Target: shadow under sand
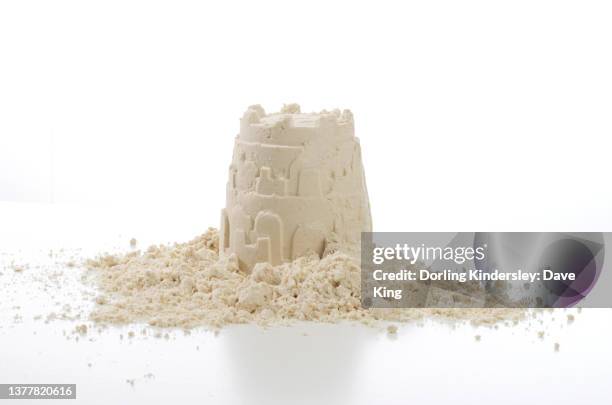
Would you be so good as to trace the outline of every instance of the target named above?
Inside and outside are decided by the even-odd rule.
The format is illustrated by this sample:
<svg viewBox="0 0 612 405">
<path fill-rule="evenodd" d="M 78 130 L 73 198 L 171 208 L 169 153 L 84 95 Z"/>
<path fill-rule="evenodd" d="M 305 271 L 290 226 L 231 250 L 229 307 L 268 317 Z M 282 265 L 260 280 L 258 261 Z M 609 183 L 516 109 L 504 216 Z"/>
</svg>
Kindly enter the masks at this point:
<svg viewBox="0 0 612 405">
<path fill-rule="evenodd" d="M 350 325 L 338 325 L 301 323 L 291 327 L 277 327 L 265 329 L 242 326 L 233 327 L 223 331 L 223 340 L 228 360 L 227 369 L 237 395 L 244 403 L 257 404 L 277 404 L 312 403 L 313 399 L 323 397 L 334 403 L 351 403 L 351 384 L 363 354 L 364 343 L 374 338 L 375 332 Z"/>
</svg>

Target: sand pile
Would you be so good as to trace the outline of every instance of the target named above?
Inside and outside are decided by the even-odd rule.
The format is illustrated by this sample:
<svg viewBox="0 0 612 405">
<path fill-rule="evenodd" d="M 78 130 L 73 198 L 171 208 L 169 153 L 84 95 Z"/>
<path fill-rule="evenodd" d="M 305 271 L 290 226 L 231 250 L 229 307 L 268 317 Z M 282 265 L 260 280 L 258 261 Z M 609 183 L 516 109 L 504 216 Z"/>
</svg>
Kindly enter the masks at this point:
<svg viewBox="0 0 612 405">
<path fill-rule="evenodd" d="M 362 309 L 360 301 L 360 265 L 352 256 L 339 252 L 328 253 L 321 258 L 315 253 L 276 266 L 266 263 L 258 263 L 251 272 L 240 270 L 235 254 L 219 257 L 219 243 L 217 230 L 209 229 L 206 233 L 186 243 L 164 246 L 152 246 L 143 252 L 137 251 L 121 255 L 106 255 L 87 262 L 88 277 L 97 283 L 101 294 L 96 299 L 97 304 L 90 318 L 97 322 L 114 324 L 145 323 L 153 326 L 190 328 L 200 326 L 215 328 L 238 323 L 276 324 L 302 320 L 326 322 L 336 322 L 346 320 L 372 324 L 378 321 L 413 321 L 428 317 L 446 318 L 482 324 L 519 320 L 527 314 L 526 309 Z"/>
</svg>

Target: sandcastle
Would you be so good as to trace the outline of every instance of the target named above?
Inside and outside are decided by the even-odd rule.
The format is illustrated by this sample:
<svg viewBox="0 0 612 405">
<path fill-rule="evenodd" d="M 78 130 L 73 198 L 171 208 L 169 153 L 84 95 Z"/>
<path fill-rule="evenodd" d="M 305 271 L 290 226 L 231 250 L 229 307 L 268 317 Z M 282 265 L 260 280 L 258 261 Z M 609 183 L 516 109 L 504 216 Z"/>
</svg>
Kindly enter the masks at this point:
<svg viewBox="0 0 612 405">
<path fill-rule="evenodd" d="M 353 115 L 349 110 L 301 114 L 299 104 L 284 105 L 280 113 L 267 114 L 260 105 L 250 106 L 242 117 L 240 131 L 236 137 L 227 186 L 226 207 L 222 211 L 220 234 L 220 252 L 226 255 L 234 253 L 237 257 L 240 267 L 248 271 L 257 263 L 264 262 L 276 265 L 312 252 L 322 256 L 329 251 L 354 249 L 358 247 L 361 232 L 371 230 L 371 216 L 359 141 L 354 135 Z"/>
</svg>

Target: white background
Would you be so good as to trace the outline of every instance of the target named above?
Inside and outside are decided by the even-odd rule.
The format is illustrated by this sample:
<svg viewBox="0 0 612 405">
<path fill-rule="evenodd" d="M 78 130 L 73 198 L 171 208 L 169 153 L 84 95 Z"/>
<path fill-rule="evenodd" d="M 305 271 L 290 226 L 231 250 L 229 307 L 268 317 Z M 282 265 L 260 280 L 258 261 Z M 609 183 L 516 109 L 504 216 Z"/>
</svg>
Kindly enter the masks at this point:
<svg viewBox="0 0 612 405">
<path fill-rule="evenodd" d="M 71 1 L 7 1 L 0 3 L 0 200 L 158 205 L 167 211 L 185 204 L 200 207 L 200 215 L 212 225 L 218 222 L 233 141 L 242 113 L 249 104 L 261 103 L 267 111 L 278 111 L 284 102 L 300 102 L 305 112 L 336 107 L 354 110 L 357 134 L 361 139 L 376 230 L 612 230 L 609 148 L 612 125 L 612 5 L 605 1 L 525 1 L 329 2 L 246 2 L 122 1 L 93 2 Z"/>
<path fill-rule="evenodd" d="M 612 127 L 612 3 L 605 1 L 375 1 L 242 2 L 134 1 L 23 1 L 0 2 L 0 197 L 1 237 L 5 252 L 55 248 L 59 241 L 90 247 L 123 242 L 133 235 L 148 242 L 182 240 L 218 223 L 233 142 L 243 110 L 256 102 L 275 112 L 286 102 L 300 102 L 303 111 L 349 107 L 355 114 L 357 136 L 361 139 L 375 231 L 445 230 L 450 231 L 519 230 L 612 231 L 609 143 Z M 208 335 L 192 338 L 210 343 L 197 358 L 190 339 L 116 347 L 116 335 L 101 337 L 58 362 L 57 354 L 76 350 L 61 338 L 36 338 L 28 324 L 6 330 L 0 378 L 44 382 L 54 376 L 65 382 L 79 381 L 84 402 L 117 402 L 131 392 L 136 403 L 156 393 L 164 399 L 187 377 L 186 398 L 206 398 L 212 403 L 286 403 L 292 398 L 320 402 L 401 402 L 407 400 L 466 403 L 554 399 L 559 404 L 587 398 L 601 403 L 608 393 L 611 328 L 609 312 L 590 312 L 565 334 L 561 353 L 552 352 L 552 339 L 540 344 L 533 331 L 496 332 L 485 345 L 472 344 L 474 331 L 413 327 L 393 343 L 371 331 L 312 327 L 313 344 L 304 344 L 300 329 L 269 332 L 239 329 L 215 340 Z M 148 388 L 129 392 L 124 380 L 152 371 L 161 377 Z M 86 356 L 104 365 L 87 375 Z M 327 370 L 327 379 L 311 379 L 320 373 L 317 363 Z M 40 350 L 33 357 L 22 340 Z M 412 364 L 409 374 L 397 359 Z M 283 359 L 273 358 L 280 344 Z M 254 341 L 254 353 L 242 348 Z M 362 348 L 349 354 L 345 346 Z M 305 386 L 294 384 L 306 375 Z M 354 374 L 345 374 L 345 362 Z M 13 344 L 23 351 L 7 350 Z"/>
</svg>

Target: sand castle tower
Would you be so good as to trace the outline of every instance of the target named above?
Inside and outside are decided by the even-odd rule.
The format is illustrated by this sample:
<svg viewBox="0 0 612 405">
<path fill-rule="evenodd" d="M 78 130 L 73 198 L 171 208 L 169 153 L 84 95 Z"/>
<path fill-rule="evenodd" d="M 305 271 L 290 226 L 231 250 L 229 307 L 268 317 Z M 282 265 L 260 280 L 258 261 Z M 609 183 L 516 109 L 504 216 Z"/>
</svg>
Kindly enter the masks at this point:
<svg viewBox="0 0 612 405">
<path fill-rule="evenodd" d="M 285 105 L 280 113 L 267 114 L 260 105 L 250 106 L 242 117 L 240 131 L 236 138 L 227 187 L 226 208 L 222 210 L 220 241 L 221 254 L 236 253 L 242 269 L 249 270 L 258 262 L 268 262 L 274 265 L 292 260 L 309 252 L 315 252 L 321 257 L 326 250 L 352 248 L 359 245 L 361 231 L 371 231 L 371 220 L 369 202 L 362 163 L 359 140 L 354 136 L 354 123 L 350 110 L 315 113 L 301 113 L 298 104 Z"/>
</svg>

